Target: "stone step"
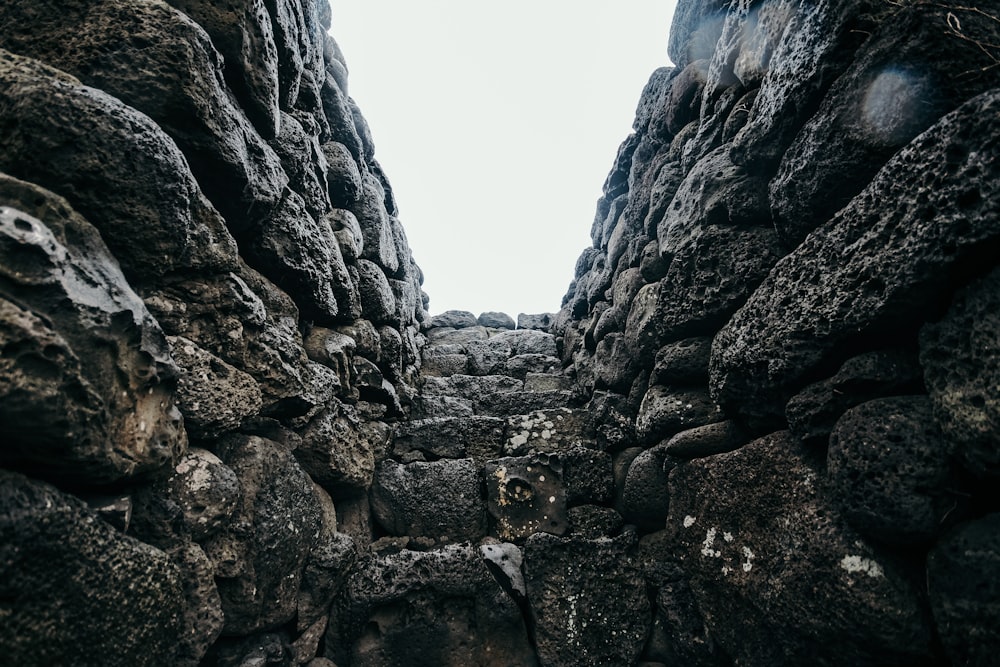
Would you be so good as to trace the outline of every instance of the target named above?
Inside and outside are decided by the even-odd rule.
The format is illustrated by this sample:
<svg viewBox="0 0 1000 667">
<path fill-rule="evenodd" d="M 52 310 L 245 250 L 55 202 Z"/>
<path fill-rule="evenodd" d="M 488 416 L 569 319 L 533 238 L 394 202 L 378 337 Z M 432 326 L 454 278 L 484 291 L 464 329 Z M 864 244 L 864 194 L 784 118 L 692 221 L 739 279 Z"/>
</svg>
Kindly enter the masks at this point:
<svg viewBox="0 0 1000 667">
<path fill-rule="evenodd" d="M 525 390 L 526 382 L 518 379 L 499 375 L 476 376 L 457 374 L 446 377 L 425 377 L 421 393 L 415 400 L 413 418 L 419 419 L 437 417 L 478 415 L 503 417 L 525 414 L 539 410 L 579 407 L 579 398 L 575 392 L 567 389 Z M 547 382 L 551 387 L 563 384 L 545 380 L 533 379 L 530 385 L 540 387 Z"/>
<path fill-rule="evenodd" d="M 586 410 L 562 407 L 506 417 L 484 416 L 450 416 L 427 418 L 400 423 L 396 427 L 391 450 L 394 456 L 402 461 L 446 458 L 453 459 L 470 457 L 480 464 L 496 457 L 544 453 L 557 453 L 580 447 L 591 448 L 596 446 L 596 438 L 592 422 Z"/>
</svg>

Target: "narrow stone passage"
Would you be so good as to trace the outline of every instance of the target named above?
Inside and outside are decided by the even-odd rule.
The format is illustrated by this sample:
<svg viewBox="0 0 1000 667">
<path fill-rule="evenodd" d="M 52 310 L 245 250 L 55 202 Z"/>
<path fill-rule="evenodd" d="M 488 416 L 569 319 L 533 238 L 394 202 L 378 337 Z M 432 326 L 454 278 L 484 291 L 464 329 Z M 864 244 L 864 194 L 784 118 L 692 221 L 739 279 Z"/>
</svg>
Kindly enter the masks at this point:
<svg viewBox="0 0 1000 667">
<path fill-rule="evenodd" d="M 1000 18 L 992 5 L 884 1 L 680 0 L 667 47 L 672 66 L 653 71 L 605 184 L 590 232 L 557 313 L 527 316 L 449 312 L 432 317 L 389 180 L 379 164 L 371 131 L 349 93 L 347 61 L 329 32 L 334 19 L 325 0 L 35 0 L 0 3 L 0 499 L 0 662 L 34 667 L 665 666 L 993 666 L 1000 655 L 1000 58 Z"/>
</svg>

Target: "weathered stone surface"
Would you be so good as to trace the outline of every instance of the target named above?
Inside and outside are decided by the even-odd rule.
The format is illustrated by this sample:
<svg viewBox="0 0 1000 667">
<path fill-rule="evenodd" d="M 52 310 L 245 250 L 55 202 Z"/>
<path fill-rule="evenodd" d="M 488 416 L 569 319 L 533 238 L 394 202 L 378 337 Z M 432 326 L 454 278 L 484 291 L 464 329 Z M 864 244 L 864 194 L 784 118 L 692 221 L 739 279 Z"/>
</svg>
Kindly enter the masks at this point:
<svg viewBox="0 0 1000 667">
<path fill-rule="evenodd" d="M 467 364 L 469 375 L 481 375 L 500 374 L 507 360 L 511 357 L 512 351 L 509 344 L 494 337 L 486 340 L 478 340 L 470 341 L 464 344 L 464 350 L 468 360 Z"/>
<path fill-rule="evenodd" d="M 445 417 L 408 421 L 396 426 L 393 442 L 393 453 L 401 458 L 416 452 L 439 458 L 461 458 L 470 457 L 479 465 L 502 454 L 505 440 L 505 420 L 496 417 L 471 416 L 467 417 Z"/>
<path fill-rule="evenodd" d="M 179 378 L 177 394 L 178 406 L 185 419 L 185 428 L 192 437 L 209 438 L 237 428 L 244 419 L 259 413 L 263 404 L 260 387 L 252 377 L 201 348 L 192 341 L 180 336 L 168 337 L 171 353 L 181 370 Z"/>
<path fill-rule="evenodd" d="M 459 666 L 483 664 L 536 665 L 537 661 L 529 643 L 520 610 L 487 568 L 489 562 L 479 550 L 470 545 L 448 545 L 440 549 L 426 552 L 404 550 L 396 554 L 374 555 L 366 559 L 348 580 L 342 605 L 327 634 L 327 655 L 341 664 L 402 667 L 417 664 Z"/>
<path fill-rule="evenodd" d="M 548 332 L 553 324 L 555 317 L 554 313 L 548 313 L 530 314 L 520 313 L 517 318 L 517 329 L 534 330 Z"/>
<path fill-rule="evenodd" d="M 156 291 L 144 297 L 147 305 L 167 334 L 188 338 L 204 349 L 252 376 L 260 386 L 266 410 L 272 413 L 304 413 L 310 407 L 304 398 L 311 378 L 297 325 L 298 312 L 290 298 L 262 276 L 243 264 L 239 271 L 209 278 L 180 281 L 161 291 Z"/>
<path fill-rule="evenodd" d="M 621 511 L 624 519 L 645 531 L 653 531 L 662 529 L 665 523 L 669 504 L 668 477 L 670 471 L 677 463 L 670 458 L 664 447 L 655 447 L 644 451 L 634 458 L 628 468 L 621 496 Z"/>
<path fill-rule="evenodd" d="M 38 58 L 79 78 L 86 85 L 102 89 L 154 119 L 179 146 L 206 196 L 223 215 L 233 231 L 243 231 L 276 207 L 288 180 L 274 151 L 265 143 L 232 98 L 222 77 L 223 64 L 207 34 L 184 14 L 164 4 L 126 0 L 113 6 L 93 6 L 86 2 L 35 2 L 28 14 L 26 5 L 7 5 L 0 17 L 7 24 L 19 28 L 5 32 L 0 45 L 18 54 Z M 289 126 L 296 121 L 285 116 Z"/>
<path fill-rule="evenodd" d="M 480 314 L 476 322 L 481 326 L 498 329 L 506 329 L 510 330 L 515 328 L 515 321 L 511 316 L 505 313 L 493 311 L 488 311 Z"/>
<path fill-rule="evenodd" d="M 161 329 L 124 278 L 96 230 L 53 193 L 3 176 L 0 180 L 0 201 L 19 207 L 0 206 L 0 369 L 0 427 L 5 441 L 0 460 L 51 479 L 72 479 L 78 484 L 110 483 L 171 465 L 187 446 L 181 415 L 174 406 L 178 372 Z M 28 208 L 44 220 L 19 209 Z"/>
<path fill-rule="evenodd" d="M 478 470 L 472 458 L 429 462 L 415 462 L 403 465 L 389 459 L 377 466 L 371 496 L 373 514 L 381 526 L 392 535 L 433 538 L 445 542 L 475 541 L 486 533 L 484 506 L 481 497 Z"/>
<path fill-rule="evenodd" d="M 891 348 L 862 354 L 847 360 L 832 377 L 810 385 L 790 399 L 785 409 L 790 429 L 798 438 L 809 443 L 825 444 L 836 421 L 846 410 L 869 400 L 886 396 L 912 394 L 921 392 L 923 383 L 921 370 L 913 353 L 909 351 Z"/>
<path fill-rule="evenodd" d="M 656 385 L 649 388 L 642 400 L 635 423 L 636 434 L 640 441 L 653 444 L 681 431 L 723 420 L 723 415 L 705 390 L 689 389 L 677 389 Z"/>
<path fill-rule="evenodd" d="M 181 630 L 185 603 L 179 570 L 163 552 L 119 533 L 88 510 L 84 504 L 50 486 L 13 473 L 0 471 L 0 583 L 4 621 L 0 628 L 0 645 L 4 646 L 5 659 L 16 664 L 177 665 L 175 651 Z"/>
<path fill-rule="evenodd" d="M 178 463 L 168 481 L 170 496 L 183 513 L 184 524 L 194 539 L 199 540 L 216 533 L 228 524 L 240 502 L 242 490 L 237 475 L 210 451 L 192 447 Z"/>
<path fill-rule="evenodd" d="M 1000 401 L 996 389 L 1000 384 L 1000 313 L 998 299 L 1000 292 L 1000 270 L 994 270 L 958 293 L 944 318 L 923 328 L 920 337 L 920 360 L 924 370 L 924 379 L 934 405 L 935 415 L 948 438 L 957 445 L 957 454 L 975 474 L 1000 475 Z"/>
<path fill-rule="evenodd" d="M 949 8 L 930 5 L 897 7 L 859 51 L 855 60 L 826 95 L 818 112 L 808 121 L 787 150 L 770 188 L 775 223 L 783 242 L 794 247 L 811 230 L 831 217 L 862 189 L 893 154 L 947 112 L 973 96 L 1000 84 L 992 56 L 975 47 L 963 48 L 953 30 L 947 30 Z M 974 12 L 961 12 L 959 23 L 962 33 L 988 43 L 1000 37 L 1000 28 L 995 20 Z"/>
<path fill-rule="evenodd" d="M 509 455 L 518 455 L 527 453 L 560 452 L 588 442 L 593 438 L 592 425 L 585 410 L 560 409 L 544 410 L 508 417 L 506 421 L 504 452 Z"/>
<path fill-rule="evenodd" d="M 166 274 L 181 271 L 227 271 L 236 267 L 236 246 L 218 213 L 200 191 L 179 148 L 152 120 L 107 94 L 85 86 L 39 62 L 5 53 L 0 58 L 0 109 L 6 121 L 0 138 L 6 148 L 0 161 L 0 170 L 58 193 L 98 229 L 133 285 L 158 281 Z M 95 182 L 114 182 L 114 189 L 92 188 Z"/>
<path fill-rule="evenodd" d="M 940 532 L 949 513 L 956 508 L 956 500 L 948 491 L 956 487 L 957 480 L 953 467 L 953 448 L 945 439 L 931 413 L 931 401 L 925 396 L 903 396 L 869 401 L 847 411 L 838 421 L 831 435 L 827 459 L 827 468 L 831 484 L 845 517 L 855 529 L 873 540 L 903 545 L 928 541 Z"/>
<path fill-rule="evenodd" d="M 494 337 L 511 345 L 512 355 L 535 354 L 547 355 L 554 357 L 558 355 L 555 337 L 547 332 L 533 329 L 519 329 L 512 331 L 502 331 Z"/>
<path fill-rule="evenodd" d="M 568 391 L 572 389 L 574 385 L 573 379 L 564 375 L 528 372 L 524 379 L 524 390 L 528 392 L 557 392 Z"/>
<path fill-rule="evenodd" d="M 503 458 L 488 462 L 483 469 L 487 495 L 487 508 L 492 520 L 495 533 L 504 541 L 519 542 L 540 531 L 562 536 L 567 530 L 567 496 L 565 486 L 562 482 L 563 466 L 558 456 L 542 454 L 533 456 Z"/>
<path fill-rule="evenodd" d="M 502 370 L 502 374 L 524 380 L 528 373 L 548 373 L 557 371 L 562 367 L 559 358 L 543 354 L 521 354 L 513 356 L 504 363 Z"/>
<path fill-rule="evenodd" d="M 632 664 L 639 658 L 650 624 L 650 610 L 644 582 L 632 552 L 635 542 L 634 536 L 628 535 L 610 539 L 589 540 L 577 538 L 562 538 L 540 533 L 530 537 L 525 546 L 525 577 L 539 659 L 545 665 L 610 664 Z"/>
<path fill-rule="evenodd" d="M 563 466 L 562 479 L 569 504 L 594 503 L 607 504 L 613 499 L 615 490 L 612 458 L 610 454 L 586 447 L 577 446 L 569 450 L 558 453 L 558 459 Z"/>
<path fill-rule="evenodd" d="M 667 526 L 676 541 L 679 555 L 710 633 L 734 660 L 752 664 L 796 664 L 804 660 L 822 664 L 889 662 L 916 662 L 930 656 L 930 636 L 918 594 L 904 574 L 849 527 L 837 509 L 835 499 L 820 490 L 819 474 L 803 447 L 785 431 L 758 440 L 734 452 L 696 460 L 676 467 L 670 475 L 670 505 Z M 767 483 L 757 481 L 766 469 Z"/>
<path fill-rule="evenodd" d="M 353 405 L 337 403 L 315 416 L 302 431 L 302 442 L 294 453 L 304 470 L 335 498 L 365 493 L 371 485 L 377 456 L 381 456 L 386 448 L 391 429 L 385 424 L 375 421 L 362 421 Z"/>
<path fill-rule="evenodd" d="M 450 310 L 433 317 L 429 325 L 436 328 L 447 327 L 458 329 L 480 326 L 490 326 L 478 322 L 477 318 L 470 311 Z"/>
<path fill-rule="evenodd" d="M 262 0 L 244 0 L 221 7 L 204 0 L 171 0 L 171 4 L 193 18 L 211 35 L 213 43 L 230 66 L 226 68 L 227 80 L 260 133 L 267 139 L 276 136 L 279 130 L 278 53 L 274 38 L 272 18 Z"/>
<path fill-rule="evenodd" d="M 650 377 L 650 383 L 665 385 L 704 385 L 708 379 L 708 369 L 711 352 L 711 338 L 704 337 L 682 339 L 665 345 L 656 352 L 655 364 Z"/>
<path fill-rule="evenodd" d="M 861 31 L 869 31 L 872 27 L 866 23 L 871 7 L 869 0 L 852 0 L 848 2 L 825 2 L 803 12 L 785 5 L 777 5 L 773 12 L 789 12 L 787 17 L 775 16 L 777 23 L 786 22 L 785 28 L 767 60 L 767 68 L 747 124 L 735 138 L 733 148 L 733 162 L 750 167 L 767 167 L 777 162 L 802 126 L 809 118 L 831 84 L 849 64 L 862 37 Z M 747 54 L 757 54 L 756 46 L 750 45 Z"/>
<path fill-rule="evenodd" d="M 396 301 L 391 287 L 385 274 L 378 265 L 365 259 L 358 259 L 357 264 L 359 275 L 359 290 L 362 309 L 365 318 L 376 324 L 393 322 L 396 312 Z"/>
<path fill-rule="evenodd" d="M 602 537 L 612 537 L 619 534 L 624 524 L 624 520 L 618 512 L 611 508 L 594 505 L 581 505 L 569 508 L 567 513 L 569 524 L 569 532 L 571 536 L 586 539 L 598 539 Z"/>
<path fill-rule="evenodd" d="M 945 651 L 953 664 L 986 665 L 995 660 L 1000 645 L 996 633 L 991 630 L 1000 622 L 1000 609 L 997 573 L 1000 568 L 1000 514 L 990 514 L 979 519 L 962 524 L 946 535 L 928 557 L 927 579 L 931 605 Z"/>
<path fill-rule="evenodd" d="M 699 458 L 727 452 L 737 449 L 748 441 L 749 437 L 743 428 L 731 420 L 726 420 L 682 431 L 670 437 L 663 445 L 665 452 L 671 456 L 682 458 Z"/>
<path fill-rule="evenodd" d="M 182 618 L 182 631 L 177 638 L 176 665 L 198 665 L 211 645 L 218 640 L 224 625 L 224 616 L 218 591 L 214 578 L 214 567 L 201 547 L 193 543 L 186 543 L 171 550 L 169 554 L 180 573 L 180 581 L 185 600 Z"/>
<path fill-rule="evenodd" d="M 231 436 L 219 444 L 218 455 L 235 474 L 243 492 L 234 519 L 226 529 L 203 543 L 206 553 L 213 562 L 224 613 L 226 634 L 245 635 L 264 628 L 277 626 L 290 620 L 296 612 L 298 592 L 306 559 L 315 545 L 321 527 L 321 513 L 311 481 L 289 452 L 276 443 L 254 436 Z"/>
<path fill-rule="evenodd" d="M 967 271 L 979 262 L 976 255 L 1000 237 L 1000 200 L 995 157 L 1000 143 L 979 139 L 996 136 L 1000 92 L 991 92 L 974 98 L 927 130 L 886 164 L 865 190 L 832 219 L 820 227 L 777 266 L 748 301 L 715 338 L 711 371 L 713 392 L 723 406 L 755 419 L 771 419 L 782 414 L 785 402 L 821 368 L 836 363 L 844 345 L 861 333 L 875 337 L 888 335 L 923 316 L 930 304 L 939 304 L 946 294 L 947 283 L 939 277 L 959 267 Z"/>
<path fill-rule="evenodd" d="M 305 624 L 326 623 L 327 615 L 331 603 L 344 584 L 358 556 L 356 545 L 348 535 L 338 532 L 324 531 L 315 547 L 311 552 L 303 570 L 302 580 L 297 601 L 297 624 L 300 629 Z"/>
</svg>

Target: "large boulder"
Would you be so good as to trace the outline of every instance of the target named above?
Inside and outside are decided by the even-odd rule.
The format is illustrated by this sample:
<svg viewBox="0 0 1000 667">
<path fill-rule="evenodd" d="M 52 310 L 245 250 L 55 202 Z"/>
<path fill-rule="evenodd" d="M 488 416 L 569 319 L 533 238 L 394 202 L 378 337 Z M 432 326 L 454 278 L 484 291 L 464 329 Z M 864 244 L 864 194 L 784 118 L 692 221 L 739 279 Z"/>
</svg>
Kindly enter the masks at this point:
<svg viewBox="0 0 1000 667">
<path fill-rule="evenodd" d="M 700 459 L 675 467 L 670 475 L 670 502 L 667 527 L 676 543 L 675 550 L 701 608 L 708 631 L 735 661 L 747 664 L 912 664 L 930 656 L 932 639 L 919 592 L 905 574 L 849 526 L 838 509 L 835 499 L 822 490 L 820 474 L 809 453 L 788 432 L 779 432 L 753 442 L 733 452 Z"/>
<path fill-rule="evenodd" d="M 485 506 L 481 497 L 478 471 L 472 459 L 428 461 L 402 465 L 392 460 L 383 461 L 376 470 L 370 499 L 374 516 L 382 527 L 391 535 L 420 537 L 447 542 L 475 541 L 486 534 Z"/>
<path fill-rule="evenodd" d="M 27 665 L 47 664 L 168 666 L 178 664 L 178 637 L 182 635 L 185 600 L 179 569 L 164 552 L 117 532 L 79 501 L 50 486 L 13 473 L 0 470 L 0 611 L 5 619 L 0 626 L 0 642 L 6 662 Z"/>
<path fill-rule="evenodd" d="M 128 283 L 96 230 L 60 198 L 40 188 L 0 175 L 0 353 L 0 431 L 4 439 L 0 460 L 51 479 L 62 479 L 85 485 L 114 482 L 159 469 L 181 456 L 188 443 L 176 405 L 177 369 L 161 329 Z"/>
<path fill-rule="evenodd" d="M 925 318 L 929 304 L 940 305 L 949 290 L 941 276 L 954 271 L 975 271 L 987 246 L 1000 238 L 1000 180 L 997 176 L 999 143 L 978 138 L 996 136 L 1000 130 L 1000 90 L 975 97 L 922 134 L 881 169 L 869 186 L 839 213 L 808 236 L 798 248 L 779 262 L 747 302 L 715 337 L 711 370 L 712 390 L 724 408 L 750 418 L 773 423 L 782 418 L 786 401 L 814 375 L 842 361 L 849 342 L 862 337 L 887 337 Z"/>
<path fill-rule="evenodd" d="M 3 52 L 0 56 L 0 113 L 7 121 L 0 130 L 0 138 L 6 149 L 0 157 L 0 170 L 49 189 L 66 198 L 71 205 L 97 227 L 134 287 L 160 283 L 166 274 L 228 271 L 237 267 L 236 245 L 222 218 L 200 191 L 180 149 L 151 119 L 108 94 L 82 85 L 76 80 L 37 61 Z M 113 188 L 93 187 L 97 183 L 115 183 Z"/>
<path fill-rule="evenodd" d="M 953 447 L 947 442 L 932 415 L 931 402 L 926 396 L 903 396 L 869 401 L 847 411 L 837 422 L 831 435 L 827 458 L 827 467 L 832 491 L 836 496 L 846 519 L 861 533 L 876 541 L 905 545 L 928 541 L 938 534 L 957 503 L 948 491 L 957 487 L 958 482 L 953 463 Z"/>
<path fill-rule="evenodd" d="M 535 640 L 540 662 L 555 667 L 586 664 L 626 665 L 635 663 L 641 653 L 651 622 L 646 586 L 634 555 L 635 537 L 629 534 L 609 539 L 562 538 L 540 532 L 529 538 L 525 547 L 525 580 L 535 632 Z"/>
<path fill-rule="evenodd" d="M 316 544 L 321 528 L 321 510 L 312 482 L 290 453 L 277 443 L 260 437 L 234 435 L 223 440 L 218 447 L 219 457 L 236 475 L 243 493 L 233 519 L 224 530 L 205 541 L 203 545 L 214 566 L 225 619 L 224 633 L 240 635 L 283 624 L 294 617 L 297 607 L 297 598 L 307 557 Z"/>
</svg>

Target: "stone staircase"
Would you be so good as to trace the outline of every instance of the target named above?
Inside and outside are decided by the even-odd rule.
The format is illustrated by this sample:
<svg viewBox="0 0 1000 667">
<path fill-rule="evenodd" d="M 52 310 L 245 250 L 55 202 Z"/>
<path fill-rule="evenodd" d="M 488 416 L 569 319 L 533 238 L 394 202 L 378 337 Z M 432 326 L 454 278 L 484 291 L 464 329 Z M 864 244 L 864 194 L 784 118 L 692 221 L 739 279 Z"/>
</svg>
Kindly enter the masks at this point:
<svg viewBox="0 0 1000 667">
<path fill-rule="evenodd" d="M 404 656 L 420 655 L 442 665 L 629 664 L 637 660 L 649 632 L 648 607 L 644 577 L 636 558 L 637 534 L 615 508 L 616 488 L 612 455 L 601 449 L 593 414 L 584 408 L 571 377 L 563 373 L 555 339 L 544 320 L 535 328 L 515 328 L 510 318 L 450 311 L 433 319 L 426 331 L 419 394 L 412 399 L 410 420 L 398 423 L 384 459 L 377 465 L 369 501 L 375 540 L 346 584 L 330 628 L 354 653 L 340 657 L 347 665 L 408 664 Z M 418 627 L 439 645 L 425 646 L 413 637 Z"/>
</svg>

